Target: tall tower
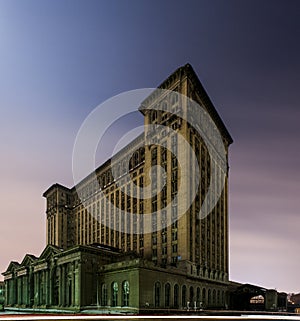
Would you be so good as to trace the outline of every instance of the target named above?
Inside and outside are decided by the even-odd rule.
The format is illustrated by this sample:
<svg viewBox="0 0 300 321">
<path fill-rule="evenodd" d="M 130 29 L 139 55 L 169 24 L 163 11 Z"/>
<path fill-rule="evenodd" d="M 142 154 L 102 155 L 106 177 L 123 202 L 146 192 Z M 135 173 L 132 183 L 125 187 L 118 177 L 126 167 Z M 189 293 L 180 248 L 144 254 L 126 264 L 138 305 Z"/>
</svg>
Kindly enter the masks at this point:
<svg viewBox="0 0 300 321">
<path fill-rule="evenodd" d="M 56 246 L 65 249 L 73 245 L 74 241 L 73 212 L 72 213 L 73 198 L 72 191 L 69 189 L 59 184 L 54 184 L 46 191 L 45 191 L 43 195 L 46 199 L 46 214 L 47 218 L 46 231 L 47 244 L 55 245 Z"/>
<path fill-rule="evenodd" d="M 158 212 L 152 215 L 152 223 L 153 227 L 157 226 L 157 230 L 145 235 L 145 257 L 159 265 L 176 264 L 180 261 L 187 260 L 194 264 L 195 268 L 203 275 L 221 276 L 224 280 L 228 278 L 228 147 L 232 142 L 231 137 L 196 75 L 191 66 L 187 64 L 177 70 L 159 86 L 157 91 L 150 95 L 142 104 L 140 110 L 145 116 L 145 142 L 150 135 L 154 143 L 145 148 L 145 172 L 150 171 L 150 175 L 145 177 L 145 185 L 151 185 L 152 190 L 162 190 L 146 201 L 146 213 Z M 226 166 L 222 166 L 220 159 L 209 154 L 208 149 L 203 139 L 191 125 L 183 119 L 188 119 L 187 111 L 189 102 L 183 97 L 188 97 L 203 107 L 210 116 L 218 129 L 222 138 L 226 154 Z M 225 179 L 224 188 L 216 205 L 210 213 L 201 220 L 198 215 L 209 188 L 212 162 Z M 165 135 L 163 131 L 155 131 L 149 126 L 154 124 L 169 127 L 185 139 L 196 155 L 199 165 L 199 187 L 195 199 L 190 199 L 193 186 L 195 182 L 196 170 L 193 166 L 191 156 L 179 142 L 176 135 L 169 134 Z M 168 212 L 164 208 L 173 200 L 180 188 L 181 196 Z M 188 171 L 182 171 L 175 156 L 181 154 L 181 166 L 187 167 Z M 180 94 L 165 95 L 160 89 L 166 89 Z M 172 219 L 172 224 L 162 228 L 165 220 Z M 164 169 L 164 174 L 156 165 Z M 182 210 L 187 209 L 182 216 Z M 174 110 L 178 116 L 173 114 Z M 212 202 L 211 198 L 208 202 Z"/>
</svg>

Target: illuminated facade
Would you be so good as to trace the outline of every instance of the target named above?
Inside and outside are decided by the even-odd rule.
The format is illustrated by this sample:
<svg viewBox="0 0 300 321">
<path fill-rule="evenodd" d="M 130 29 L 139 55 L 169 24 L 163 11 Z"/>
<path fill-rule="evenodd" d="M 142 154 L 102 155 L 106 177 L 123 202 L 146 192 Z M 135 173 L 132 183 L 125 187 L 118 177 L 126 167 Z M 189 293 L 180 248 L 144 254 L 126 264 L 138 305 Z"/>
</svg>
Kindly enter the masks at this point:
<svg viewBox="0 0 300 321">
<path fill-rule="evenodd" d="M 188 174 L 183 175 L 175 155 L 184 152 L 175 135 L 166 138 L 162 133 L 149 133 L 148 129 L 115 155 L 113 165 L 109 159 L 96 170 L 96 175 L 90 175 L 71 189 L 55 183 L 45 192 L 47 225 L 47 247 L 39 258 L 26 256 L 21 264 L 12 262 L 4 274 L 8 293 L 7 305 L 78 309 L 93 307 L 99 309 L 133 309 L 170 308 L 179 309 L 206 306 L 224 308 L 227 304 L 226 294 L 228 281 L 228 148 L 233 141 L 190 65 L 185 65 L 177 70 L 158 87 L 177 92 L 194 100 L 208 112 L 221 134 L 226 153 L 226 170 L 219 164 L 221 160 L 210 155 L 204 141 L 190 125 L 180 117 L 176 117 L 166 110 L 175 110 L 185 116 L 188 105 L 181 99 L 181 95 L 162 97 L 152 94 L 144 102 L 149 108 L 139 110 L 144 114 L 145 125 L 156 124 L 166 126 L 183 136 L 195 152 L 199 164 L 200 182 L 196 198 L 190 202 L 190 191 L 194 186 L 196 173 L 189 154 L 184 156 L 189 169 Z M 209 187 L 212 161 L 225 178 L 225 184 L 217 204 L 207 217 L 200 220 L 197 215 Z M 160 191 L 150 198 L 144 200 L 139 187 L 151 186 L 151 191 Z M 179 189 L 183 189 L 183 196 L 166 212 L 166 207 L 174 198 Z M 160 143 L 149 146 L 145 143 L 149 134 L 156 136 Z M 178 214 L 188 201 L 192 204 L 183 216 Z M 137 219 L 122 215 L 122 211 L 137 214 Z M 145 232 L 146 223 L 153 225 L 153 231 Z M 150 109 L 156 104 L 163 106 L 161 111 Z M 145 221 L 146 214 L 154 212 L 150 221 Z M 106 261 L 101 257 L 107 255 L 111 259 Z M 165 221 L 171 219 L 172 223 L 166 226 Z M 160 167 L 164 169 L 164 173 L 160 172 Z"/>
</svg>

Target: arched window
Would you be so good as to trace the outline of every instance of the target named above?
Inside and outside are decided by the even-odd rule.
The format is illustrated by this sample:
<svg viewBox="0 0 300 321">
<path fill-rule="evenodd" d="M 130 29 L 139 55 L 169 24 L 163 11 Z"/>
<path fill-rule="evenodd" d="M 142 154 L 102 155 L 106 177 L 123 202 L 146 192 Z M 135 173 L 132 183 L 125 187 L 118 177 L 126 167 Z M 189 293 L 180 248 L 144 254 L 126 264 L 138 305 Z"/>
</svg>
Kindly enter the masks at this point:
<svg viewBox="0 0 300 321">
<path fill-rule="evenodd" d="M 101 188 L 103 188 L 106 184 L 106 176 L 104 173 L 101 177 Z"/>
<path fill-rule="evenodd" d="M 186 293 L 186 287 L 184 284 L 182 287 L 182 306 L 185 307 L 187 306 Z"/>
<path fill-rule="evenodd" d="M 140 161 L 143 161 L 145 158 L 145 150 L 143 146 L 141 149 L 140 147 Z"/>
<path fill-rule="evenodd" d="M 117 282 L 113 282 L 111 286 L 112 300 L 112 306 L 114 307 L 118 305 L 118 284 Z"/>
<path fill-rule="evenodd" d="M 154 293 L 155 295 L 155 307 L 160 307 L 160 302 L 161 290 L 161 286 L 159 282 L 156 282 L 155 285 Z"/>
<path fill-rule="evenodd" d="M 122 284 L 122 306 L 129 306 L 129 283 L 128 281 L 124 281 Z"/>
<path fill-rule="evenodd" d="M 130 158 L 129 163 L 129 170 L 131 170 L 134 166 L 134 162 L 133 158 Z"/>
<path fill-rule="evenodd" d="M 221 302 L 220 299 L 220 290 L 218 290 L 217 293 L 217 303 L 219 306 Z"/>
<path fill-rule="evenodd" d="M 151 113 L 151 122 L 154 122 L 157 118 L 157 111 L 155 110 L 154 109 Z"/>
<path fill-rule="evenodd" d="M 107 172 L 107 184 L 110 184 L 112 180 L 111 179 L 111 172 L 109 169 Z"/>
<path fill-rule="evenodd" d="M 206 290 L 207 289 L 203 288 L 202 293 L 202 301 L 204 305 L 206 302 Z"/>
<path fill-rule="evenodd" d="M 139 163 L 139 153 L 137 152 L 135 152 L 133 156 L 133 161 L 134 167 L 138 165 Z"/>
<path fill-rule="evenodd" d="M 211 291 L 209 288 L 208 293 L 208 297 L 207 302 L 208 306 L 211 306 Z"/>
<path fill-rule="evenodd" d="M 192 286 L 190 288 L 189 299 L 190 303 L 193 303 L 194 301 L 194 290 Z"/>
<path fill-rule="evenodd" d="M 216 303 L 216 290 L 214 289 L 212 293 L 212 302 L 214 306 Z"/>
<path fill-rule="evenodd" d="M 174 286 L 174 308 L 178 308 L 179 306 L 179 287 L 176 283 Z"/>
<path fill-rule="evenodd" d="M 197 287 L 197 292 L 196 296 L 197 306 L 199 304 L 201 300 L 200 296 L 201 294 L 200 289 L 201 288 Z"/>
<path fill-rule="evenodd" d="M 255 304 L 259 305 L 260 304 L 264 304 L 265 300 L 263 296 L 261 295 L 257 295 L 259 296 L 255 296 L 250 299 L 250 304 L 255 305 Z"/>
<path fill-rule="evenodd" d="M 171 284 L 167 283 L 165 285 L 165 307 L 170 307 L 170 285 Z"/>
<path fill-rule="evenodd" d="M 162 107 L 163 111 L 167 111 L 168 107 L 167 103 L 165 100 L 162 104 Z"/>
<path fill-rule="evenodd" d="M 107 286 L 104 282 L 101 287 L 101 305 L 103 306 L 107 306 Z"/>
</svg>

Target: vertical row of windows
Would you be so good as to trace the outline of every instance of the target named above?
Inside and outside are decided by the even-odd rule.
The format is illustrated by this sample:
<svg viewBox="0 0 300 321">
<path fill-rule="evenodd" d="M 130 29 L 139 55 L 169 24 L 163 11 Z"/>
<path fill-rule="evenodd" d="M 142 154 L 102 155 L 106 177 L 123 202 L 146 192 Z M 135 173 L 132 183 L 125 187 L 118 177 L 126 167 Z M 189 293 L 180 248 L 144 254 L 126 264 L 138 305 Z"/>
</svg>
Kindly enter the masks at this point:
<svg viewBox="0 0 300 321">
<path fill-rule="evenodd" d="M 158 260 L 157 255 L 158 250 L 156 246 L 160 246 L 161 259 L 161 263 L 164 267 L 168 262 L 168 258 L 170 255 L 172 263 L 176 263 L 178 256 L 178 234 L 177 230 L 178 226 L 178 222 L 177 203 L 175 199 L 178 191 L 178 163 L 177 159 L 178 147 L 177 136 L 173 135 L 171 138 L 171 150 L 169 162 L 170 162 L 170 169 L 168 174 L 168 160 L 167 143 L 165 140 L 159 150 L 160 162 L 162 168 L 162 174 L 158 174 L 155 166 L 158 162 L 158 147 L 153 147 L 151 151 L 151 189 L 155 192 L 159 183 L 161 191 L 158 198 L 156 194 L 151 201 L 152 225 L 152 260 L 156 265 Z M 172 202 L 171 210 L 168 214 L 166 208 L 168 205 L 168 197 Z M 171 188 L 169 190 L 167 179 L 169 173 L 171 175 L 169 184 Z M 168 221 L 171 219 L 171 227 L 168 227 Z M 172 253 L 168 253 L 169 247 Z M 158 183 L 158 176 L 160 177 L 159 182 Z M 157 230 L 159 230 L 160 234 L 159 236 Z M 157 243 L 159 239 L 160 243 L 158 245 Z M 171 246 L 168 244 L 171 240 Z"/>
<path fill-rule="evenodd" d="M 178 213 L 177 202 L 174 203 L 174 198 L 176 197 L 178 190 L 178 169 L 177 156 L 178 150 L 177 137 L 176 135 L 171 137 L 171 149 L 172 153 L 171 162 L 171 198 L 173 202 L 171 210 L 171 214 L 172 226 L 171 224 L 172 232 L 172 257 L 171 255 L 172 264 L 176 264 L 178 260 L 178 225 Z"/>
</svg>

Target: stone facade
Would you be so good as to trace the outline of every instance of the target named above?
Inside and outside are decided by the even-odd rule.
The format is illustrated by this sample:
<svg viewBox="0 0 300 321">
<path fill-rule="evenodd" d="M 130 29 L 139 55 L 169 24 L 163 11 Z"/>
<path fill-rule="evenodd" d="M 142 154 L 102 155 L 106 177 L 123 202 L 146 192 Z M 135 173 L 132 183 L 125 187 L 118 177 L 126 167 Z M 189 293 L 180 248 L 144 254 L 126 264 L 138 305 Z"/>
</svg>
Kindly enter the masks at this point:
<svg viewBox="0 0 300 321">
<path fill-rule="evenodd" d="M 96 309 L 105 313 L 110 310 L 122 312 L 136 312 L 154 309 L 178 309 L 223 308 L 228 304 L 227 292 L 228 282 L 222 279 L 218 280 L 203 276 L 198 273 L 191 262 L 185 261 L 180 262 L 178 266 L 158 267 L 153 262 L 143 259 L 135 253 L 123 253 L 117 249 L 97 244 L 86 246 L 75 246 L 66 250 L 61 249 L 49 244 L 38 258 L 27 254 L 21 264 L 12 261 L 4 274 L 6 287 L 6 307 L 24 309 L 28 308 L 39 309 L 71 310 L 76 311 L 91 309 Z"/>
<path fill-rule="evenodd" d="M 124 252 L 135 251 L 145 258 L 152 261 L 158 266 L 176 264 L 179 259 L 194 262 L 205 273 L 216 275 L 221 274 L 228 279 L 228 148 L 233 141 L 190 65 L 186 65 L 173 73 L 159 88 L 167 89 L 191 98 L 206 109 L 216 124 L 222 136 L 227 158 L 222 159 L 216 155 L 210 155 L 207 146 L 197 132 L 185 121 L 166 112 L 159 112 L 153 108 L 158 104 L 165 104 L 174 110 L 180 110 L 184 116 L 189 104 L 181 98 L 162 97 L 152 94 L 142 103 L 148 107 L 142 110 L 147 130 L 124 148 L 115 157 L 112 164 L 110 159 L 98 168 L 95 176 L 91 175 L 82 180 L 76 187 L 69 188 L 56 184 L 52 186 L 44 193 L 47 203 L 47 243 L 66 249 L 71 246 L 99 243 L 119 248 Z M 186 166 L 190 169 L 187 176 L 183 176 L 173 152 L 184 153 L 184 149 L 178 141 L 177 136 L 164 137 L 162 133 L 150 133 L 149 124 L 154 124 L 170 127 L 185 139 L 193 149 L 198 159 L 201 179 L 198 194 L 188 211 L 165 229 L 159 228 L 161 222 L 171 217 L 176 218 L 181 209 L 189 200 L 189 195 L 194 183 L 195 169 L 191 167 L 192 161 L 190 154 L 185 155 Z M 217 205 L 206 218 L 199 220 L 197 215 L 206 195 L 210 182 L 210 171 L 213 161 L 217 169 L 225 175 L 225 184 Z M 136 192 L 137 198 L 130 197 L 124 190 L 134 195 L 136 187 L 151 186 L 152 190 L 160 190 L 162 176 L 161 171 L 151 169 L 156 164 L 165 169 L 165 186 L 159 194 L 149 199 L 144 199 Z M 184 190 L 182 197 L 170 212 L 164 213 L 165 206 L 171 202 L 179 187 Z M 146 224 L 155 224 L 160 231 L 149 233 L 144 232 Z M 137 214 L 139 218 L 135 221 L 121 215 L 121 211 Z M 148 216 L 139 214 L 152 213 L 157 210 L 156 221 L 145 221 Z M 145 146 L 149 135 L 160 143 Z M 221 162 L 226 162 L 225 166 L 221 166 Z M 128 173 L 132 181 L 128 181 Z M 150 171 L 151 175 L 146 175 Z"/>
<path fill-rule="evenodd" d="M 221 279 L 217 281 L 204 276 L 199 275 L 191 262 L 185 261 L 180 262 L 177 267 L 169 266 L 164 268 L 156 266 L 153 262 L 145 260 L 133 252 L 124 254 L 120 250 L 97 244 L 86 246 L 75 246 L 66 250 L 61 249 L 49 244 L 38 258 L 31 255 L 26 255 L 21 264 L 12 261 L 4 274 L 6 287 L 6 306 L 18 308 L 49 309 L 69 309 L 77 311 L 85 309 L 97 309 L 105 312 L 111 309 L 122 312 L 136 312 L 146 309 L 179 309 L 213 307 L 224 308 L 227 303 L 227 290 L 228 282 Z"/>
<path fill-rule="evenodd" d="M 43 308 L 61 308 L 79 310 L 85 308 L 133 310 L 147 309 L 186 309 L 204 307 L 224 308 L 227 304 L 228 264 L 228 149 L 232 139 L 191 66 L 185 65 L 177 70 L 158 87 L 184 96 L 161 96 L 156 91 L 145 100 L 140 108 L 146 125 L 156 124 L 168 127 L 185 138 L 194 151 L 199 164 L 200 184 L 196 197 L 187 211 L 179 218 L 178 213 L 188 201 L 196 173 L 190 154 L 185 152 L 176 135 L 168 137 L 148 129 L 125 147 L 114 157 L 114 161 L 108 160 L 95 171 L 96 175 L 90 175 L 70 189 L 57 183 L 53 185 L 42 195 L 46 198 L 47 246 L 39 258 L 27 254 L 22 263 L 12 262 L 4 273 L 8 306 Z M 226 159 L 220 158 L 217 154 L 211 155 L 202 137 L 182 117 L 174 117 L 168 111 L 154 109 L 159 104 L 186 117 L 188 105 L 185 96 L 192 99 L 202 106 L 211 117 L 220 132 L 226 152 Z M 222 172 L 225 178 L 225 184 L 217 204 L 207 217 L 200 220 L 197 215 L 209 188 L 212 162 L 216 167 L 216 171 Z M 152 190 L 162 190 L 157 195 L 145 200 L 135 189 L 141 187 L 150 186 Z M 184 165 L 189 167 L 188 174 L 183 175 L 175 154 L 184 154 Z M 167 212 L 164 207 L 173 200 L 179 188 L 183 189 L 182 197 Z M 160 140 L 160 144 L 145 144 L 149 137 Z M 126 211 L 137 216 L 135 221 L 128 214 L 125 220 L 120 211 Z M 145 227 L 151 224 L 155 227 L 155 231 L 145 233 Z M 171 218 L 173 223 L 163 228 L 163 222 Z M 153 213 L 151 220 L 144 214 Z M 133 193 L 136 197 L 129 196 L 125 191 Z"/>
<path fill-rule="evenodd" d="M 31 255 L 26 255 L 21 264 L 12 261 L 6 272 L 3 273 L 5 279 L 6 289 L 6 307 L 45 309 L 46 308 L 79 310 L 84 307 L 95 306 L 97 305 L 99 274 L 100 267 L 110 263 L 125 260 L 132 256 L 122 254 L 118 249 L 114 249 L 100 245 L 94 244 L 90 246 L 76 246 L 66 250 L 61 249 L 52 245 L 48 245 L 38 259 Z"/>
</svg>

